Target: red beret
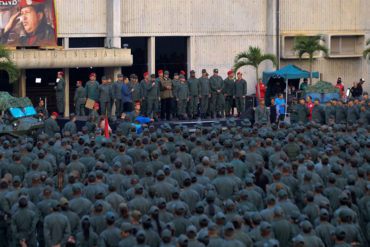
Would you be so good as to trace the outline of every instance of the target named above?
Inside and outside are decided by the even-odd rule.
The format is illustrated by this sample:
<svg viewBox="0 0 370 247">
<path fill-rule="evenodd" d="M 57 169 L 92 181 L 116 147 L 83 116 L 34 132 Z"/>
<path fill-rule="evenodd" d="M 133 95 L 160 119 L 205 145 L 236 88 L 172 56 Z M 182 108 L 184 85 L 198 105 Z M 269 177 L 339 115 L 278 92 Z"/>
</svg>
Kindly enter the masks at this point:
<svg viewBox="0 0 370 247">
<path fill-rule="evenodd" d="M 150 73 L 146 72 L 142 75 L 145 76 L 146 76 Z"/>
<path fill-rule="evenodd" d="M 135 106 L 140 105 L 140 102 L 137 102 L 133 105 Z"/>
<path fill-rule="evenodd" d="M 63 75 L 65 74 L 61 71 L 60 71 L 57 73 Z"/>
<path fill-rule="evenodd" d="M 56 112 L 54 112 L 51 114 L 57 117 L 60 115 Z"/>
<path fill-rule="evenodd" d="M 163 70 L 159 70 L 158 73 L 159 74 L 163 73 Z"/>
<path fill-rule="evenodd" d="M 47 1 L 49 0 L 21 0 L 18 6 L 20 10 L 22 7 L 33 6 L 38 5 Z"/>
<path fill-rule="evenodd" d="M 93 76 L 96 77 L 96 74 L 94 73 L 92 73 L 88 76 L 91 77 Z"/>
<path fill-rule="evenodd" d="M 180 74 L 185 75 L 185 71 L 181 70 L 180 73 Z"/>
<path fill-rule="evenodd" d="M 238 72 L 237 75 L 244 75 L 240 72 Z"/>
<path fill-rule="evenodd" d="M 93 105 L 94 108 L 99 107 L 99 103 L 94 103 L 94 107 Z"/>
<path fill-rule="evenodd" d="M 233 74 L 233 71 L 228 71 L 227 74 L 229 75 Z"/>
</svg>

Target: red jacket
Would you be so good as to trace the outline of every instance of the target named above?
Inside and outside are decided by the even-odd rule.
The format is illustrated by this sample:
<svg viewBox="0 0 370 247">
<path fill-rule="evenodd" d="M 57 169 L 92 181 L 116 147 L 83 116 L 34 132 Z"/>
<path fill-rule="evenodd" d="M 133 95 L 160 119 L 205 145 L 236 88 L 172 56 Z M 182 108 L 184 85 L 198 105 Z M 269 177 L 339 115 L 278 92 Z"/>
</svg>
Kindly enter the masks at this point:
<svg viewBox="0 0 370 247">
<path fill-rule="evenodd" d="M 267 89 L 263 83 L 260 83 L 260 98 L 264 98 L 265 97 L 265 93 Z M 257 85 L 258 85 L 257 83 L 255 87 L 256 89 L 256 95 L 258 98 L 258 94 Z"/>
</svg>

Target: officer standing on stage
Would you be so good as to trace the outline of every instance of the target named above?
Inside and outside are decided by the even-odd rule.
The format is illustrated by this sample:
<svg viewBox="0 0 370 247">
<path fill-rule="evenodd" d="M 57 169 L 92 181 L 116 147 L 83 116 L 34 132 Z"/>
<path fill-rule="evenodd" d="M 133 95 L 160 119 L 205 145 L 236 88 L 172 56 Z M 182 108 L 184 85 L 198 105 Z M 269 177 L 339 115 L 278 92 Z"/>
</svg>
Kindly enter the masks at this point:
<svg viewBox="0 0 370 247">
<path fill-rule="evenodd" d="M 99 97 L 100 103 L 101 115 L 105 115 L 107 111 L 107 113 L 109 119 L 111 115 L 111 106 L 112 90 L 110 85 L 108 84 L 105 76 L 103 76 L 102 79 L 102 83 L 99 87 Z"/>
<path fill-rule="evenodd" d="M 224 85 L 223 92 L 225 100 L 225 109 L 226 117 L 229 117 L 231 114 L 232 107 L 233 105 L 234 87 L 235 82 L 233 78 L 234 74 L 233 75 L 233 71 L 228 71 L 228 76 L 224 81 Z"/>
<path fill-rule="evenodd" d="M 245 100 L 247 92 L 247 84 L 245 80 L 242 77 L 243 73 L 239 72 L 237 74 L 237 80 L 235 81 L 234 88 L 234 96 L 233 96 L 235 100 L 236 106 L 238 113 L 238 118 L 245 110 Z"/>
<path fill-rule="evenodd" d="M 145 86 L 147 98 L 148 105 L 147 108 L 147 113 L 146 115 L 151 118 L 157 119 L 158 107 L 158 103 L 160 100 L 160 95 L 159 84 L 155 79 L 155 75 L 153 74 L 152 73 L 150 83 L 146 83 Z M 151 114 L 153 111 L 153 116 L 151 116 Z"/>
<path fill-rule="evenodd" d="M 96 81 L 96 75 L 95 73 L 91 73 L 89 77 L 91 79 L 86 83 L 85 87 L 86 91 L 86 98 L 89 99 L 93 100 L 96 102 L 98 102 L 99 98 L 99 83 L 100 82 Z"/>
<path fill-rule="evenodd" d="M 167 121 L 171 120 L 171 102 L 173 97 L 172 90 L 172 82 L 169 78 L 169 72 L 167 71 L 164 72 L 164 76 L 163 77 L 163 72 L 161 69 L 158 73 L 159 77 L 155 80 L 160 83 L 160 88 L 161 96 L 160 94 L 161 102 L 161 118 L 162 120 L 166 119 Z"/>
<path fill-rule="evenodd" d="M 189 103 L 188 107 L 189 109 L 188 114 L 189 112 L 189 118 L 196 119 L 198 114 L 198 104 L 200 92 L 200 83 L 199 79 L 195 77 L 195 72 L 196 71 L 192 70 L 190 72 L 190 77 L 187 82 L 189 89 Z"/>
<path fill-rule="evenodd" d="M 202 77 L 199 78 L 200 89 L 199 93 L 200 103 L 200 108 L 201 118 L 204 119 L 207 117 L 207 112 L 209 105 L 209 103 L 211 96 L 209 81 L 209 79 L 207 75 L 207 71 L 204 69 L 202 69 Z"/>
<path fill-rule="evenodd" d="M 58 75 L 57 85 L 55 86 L 56 94 L 57 110 L 59 114 L 63 114 L 64 112 L 64 103 L 65 85 L 65 81 L 63 78 L 64 73 L 61 71 L 59 71 L 57 77 Z"/>
<path fill-rule="evenodd" d="M 184 75 L 180 75 L 180 83 L 177 87 L 175 96 L 176 98 L 178 110 L 177 108 L 177 114 L 179 118 L 179 120 L 185 120 L 186 107 L 187 103 L 189 100 L 189 90 L 187 84 L 185 83 L 185 79 Z"/>
<path fill-rule="evenodd" d="M 214 75 L 210 77 L 209 82 L 210 87 L 211 91 L 211 117 L 214 118 L 216 113 L 216 117 L 224 117 L 224 104 L 225 102 L 223 92 L 224 86 L 224 82 L 220 76 L 218 74 L 218 69 L 214 69 Z"/>
<path fill-rule="evenodd" d="M 141 106 L 141 114 L 146 117 L 148 109 L 147 111 L 148 104 L 147 95 L 146 85 L 149 84 L 150 84 L 149 78 L 149 74 L 150 73 L 146 72 L 142 75 L 145 77 L 141 80 L 140 84 L 140 88 Z M 133 102 L 134 104 L 136 103 L 134 102 Z"/>
<path fill-rule="evenodd" d="M 85 116 L 85 109 L 86 95 L 86 91 L 84 87 L 82 85 L 82 81 L 77 81 L 76 85 L 77 87 L 75 91 L 74 98 L 74 103 L 76 116 Z"/>
<path fill-rule="evenodd" d="M 112 94 L 113 92 L 114 101 L 116 109 L 115 115 L 118 119 L 120 117 L 123 111 L 122 95 L 121 93 L 123 82 L 123 76 L 122 74 L 118 74 L 117 76 L 117 80 L 113 85 L 113 89 Z"/>
</svg>

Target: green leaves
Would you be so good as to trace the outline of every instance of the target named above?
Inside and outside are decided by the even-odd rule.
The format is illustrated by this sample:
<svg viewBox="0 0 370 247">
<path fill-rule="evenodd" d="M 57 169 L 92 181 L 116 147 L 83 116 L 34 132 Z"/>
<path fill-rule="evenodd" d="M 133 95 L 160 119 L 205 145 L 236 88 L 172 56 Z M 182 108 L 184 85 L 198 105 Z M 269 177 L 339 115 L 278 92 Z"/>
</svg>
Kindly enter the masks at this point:
<svg viewBox="0 0 370 247">
<path fill-rule="evenodd" d="M 328 50 L 325 46 L 321 45 L 321 41 L 325 43 L 325 39 L 322 35 L 310 36 L 305 36 L 299 35 L 301 36 L 297 36 L 294 40 L 294 46 L 293 50 L 297 52 L 300 59 L 301 59 L 304 54 L 307 53 L 311 64 L 313 61 L 313 56 L 315 52 L 322 51 L 324 52 L 327 57 L 328 55 Z"/>
<path fill-rule="evenodd" d="M 370 55 L 370 47 L 369 47 L 363 51 L 363 56 L 366 60 L 368 57 L 368 55 Z M 366 45 L 370 45 L 370 40 L 369 38 L 366 42 Z M 369 57 L 370 60 L 370 56 Z"/>
<path fill-rule="evenodd" d="M 271 60 L 275 67 L 276 63 L 277 65 L 277 60 L 275 55 L 271 54 L 262 54 L 260 48 L 258 47 L 254 47 L 250 46 L 248 52 L 242 52 L 236 55 L 234 61 L 234 65 L 232 69 L 235 73 L 242 67 L 245 66 L 252 66 L 257 69 L 262 62 L 266 60 Z"/>
<path fill-rule="evenodd" d="M 12 83 L 16 81 L 18 79 L 20 70 L 19 69 L 17 65 L 11 60 L 9 52 L 2 47 L 0 45 L 0 70 L 6 71 L 8 73 L 9 77 L 9 82 Z"/>
</svg>

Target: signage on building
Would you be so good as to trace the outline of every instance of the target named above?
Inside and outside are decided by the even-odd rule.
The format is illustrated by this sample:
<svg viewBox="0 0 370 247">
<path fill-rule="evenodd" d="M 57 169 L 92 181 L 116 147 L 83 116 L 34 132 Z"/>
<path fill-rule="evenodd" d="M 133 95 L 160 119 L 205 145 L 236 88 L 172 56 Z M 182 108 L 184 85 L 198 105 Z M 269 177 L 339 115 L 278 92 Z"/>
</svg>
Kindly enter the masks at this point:
<svg viewBox="0 0 370 247">
<path fill-rule="evenodd" d="M 44 47 L 57 46 L 57 32 L 54 0 L 0 0 L 0 45 L 8 47 L 30 47 L 28 46 Z"/>
</svg>

